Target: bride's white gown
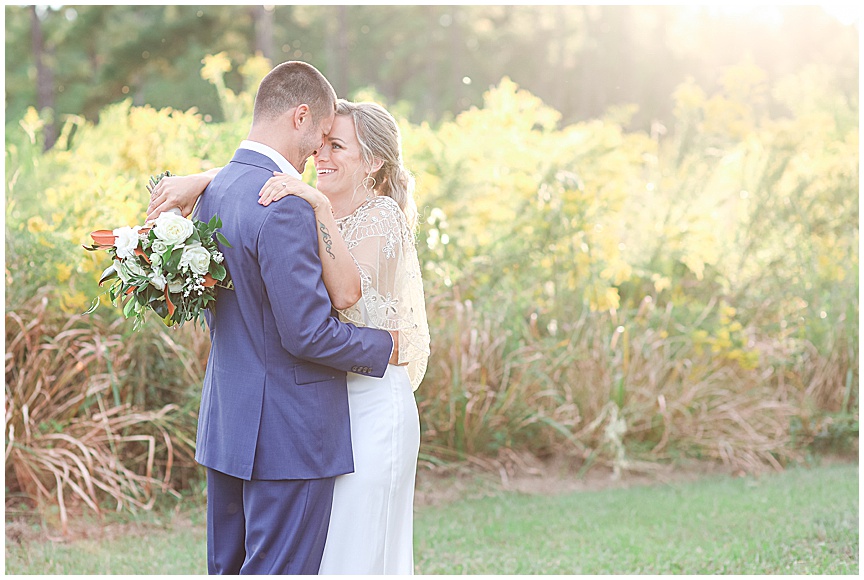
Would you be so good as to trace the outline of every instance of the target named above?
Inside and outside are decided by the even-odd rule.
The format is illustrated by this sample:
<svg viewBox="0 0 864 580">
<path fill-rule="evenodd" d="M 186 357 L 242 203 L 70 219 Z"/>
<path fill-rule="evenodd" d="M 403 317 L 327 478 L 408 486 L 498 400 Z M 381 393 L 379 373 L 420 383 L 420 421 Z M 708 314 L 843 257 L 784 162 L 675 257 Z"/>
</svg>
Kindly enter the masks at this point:
<svg viewBox="0 0 864 580">
<path fill-rule="evenodd" d="M 355 472 L 336 478 L 331 519 L 319 574 L 393 574 L 408 575 L 413 573 L 413 504 L 415 475 L 420 438 L 418 411 L 406 368 L 391 365 L 381 379 L 352 374 L 348 375 L 348 386 L 352 441 L 354 452 Z"/>
<path fill-rule="evenodd" d="M 400 209 L 392 199 L 379 197 L 368 201 L 351 215 L 338 221 L 340 231 L 361 271 L 363 297 L 356 305 L 340 313 L 342 318 L 355 324 L 400 331 L 400 363 L 409 363 L 405 366 L 390 365 L 381 379 L 349 373 L 347 380 L 355 471 L 336 478 L 330 524 L 319 574 L 413 574 L 413 505 L 415 476 L 420 440 L 419 416 L 413 392 L 422 380 L 429 353 L 429 338 L 419 267 L 411 233 Z"/>
</svg>

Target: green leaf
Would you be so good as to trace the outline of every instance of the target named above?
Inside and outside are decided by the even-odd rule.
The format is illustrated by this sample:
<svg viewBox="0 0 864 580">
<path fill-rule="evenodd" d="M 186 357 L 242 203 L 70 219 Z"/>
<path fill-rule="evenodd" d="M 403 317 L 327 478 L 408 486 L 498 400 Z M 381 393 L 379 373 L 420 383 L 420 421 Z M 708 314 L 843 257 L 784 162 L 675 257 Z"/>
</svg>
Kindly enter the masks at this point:
<svg viewBox="0 0 864 580">
<path fill-rule="evenodd" d="M 83 314 L 90 314 L 95 311 L 98 306 L 99 306 L 100 302 L 99 296 L 96 296 L 93 301 L 90 308 Z"/>
<path fill-rule="evenodd" d="M 106 281 L 118 277 L 118 273 L 113 263 L 112 265 L 105 269 L 100 277 L 99 282 L 100 287 Z"/>
<path fill-rule="evenodd" d="M 124 317 L 128 319 L 132 314 L 135 310 L 136 300 L 130 298 L 126 303 L 123 308 L 123 313 Z"/>
<path fill-rule="evenodd" d="M 151 307 L 156 314 L 161 318 L 164 319 L 168 316 L 168 310 L 167 303 L 163 301 L 157 301 L 155 304 L 151 303 Z"/>
<path fill-rule="evenodd" d="M 225 246 L 229 248 L 233 247 L 221 232 L 216 232 L 215 234 L 218 240 Z"/>
<path fill-rule="evenodd" d="M 209 272 L 213 278 L 219 281 L 223 281 L 227 273 L 226 268 L 222 265 L 211 261 Z"/>
<path fill-rule="evenodd" d="M 142 292 L 147 304 L 161 297 L 163 293 L 160 291 L 151 284 L 148 283 Z"/>
<path fill-rule="evenodd" d="M 176 274 L 178 270 L 180 260 L 181 260 L 183 252 L 183 248 L 179 248 L 172 251 L 169 259 L 165 262 L 165 269 L 169 272 Z"/>
</svg>

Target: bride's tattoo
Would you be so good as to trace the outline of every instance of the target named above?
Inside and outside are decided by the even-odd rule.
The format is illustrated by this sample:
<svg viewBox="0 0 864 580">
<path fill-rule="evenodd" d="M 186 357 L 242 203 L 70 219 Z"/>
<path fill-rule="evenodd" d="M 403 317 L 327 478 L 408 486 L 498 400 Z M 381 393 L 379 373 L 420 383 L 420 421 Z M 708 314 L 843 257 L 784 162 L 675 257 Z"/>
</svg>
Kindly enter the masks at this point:
<svg viewBox="0 0 864 580">
<path fill-rule="evenodd" d="M 325 244 L 325 248 L 326 252 L 330 255 L 333 260 L 337 257 L 331 252 L 332 244 L 332 239 L 324 223 L 319 221 L 319 228 L 322 234 L 322 239 Z"/>
</svg>

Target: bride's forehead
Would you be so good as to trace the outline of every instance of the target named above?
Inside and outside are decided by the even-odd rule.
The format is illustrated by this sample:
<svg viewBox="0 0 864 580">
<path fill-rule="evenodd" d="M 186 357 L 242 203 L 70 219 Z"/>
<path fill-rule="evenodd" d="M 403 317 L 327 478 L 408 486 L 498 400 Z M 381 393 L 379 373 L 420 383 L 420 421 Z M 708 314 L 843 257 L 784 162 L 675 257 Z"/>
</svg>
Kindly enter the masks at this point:
<svg viewBox="0 0 864 580">
<path fill-rule="evenodd" d="M 351 116 L 347 115 L 336 115 L 333 122 L 331 129 L 327 136 L 332 139 L 337 138 L 346 141 L 356 141 L 356 135 L 354 122 Z"/>
</svg>

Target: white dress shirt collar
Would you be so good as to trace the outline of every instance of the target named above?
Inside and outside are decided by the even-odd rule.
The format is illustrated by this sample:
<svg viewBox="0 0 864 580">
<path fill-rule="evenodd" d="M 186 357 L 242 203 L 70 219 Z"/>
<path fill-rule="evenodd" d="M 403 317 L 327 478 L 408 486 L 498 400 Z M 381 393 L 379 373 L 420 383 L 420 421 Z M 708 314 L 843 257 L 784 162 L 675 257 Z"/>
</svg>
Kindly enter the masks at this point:
<svg viewBox="0 0 864 580">
<path fill-rule="evenodd" d="M 251 150 L 266 156 L 272 160 L 279 168 L 280 172 L 284 173 L 293 177 L 300 179 L 301 175 L 281 154 L 272 148 L 264 144 L 249 140 L 243 140 L 238 148 Z"/>
</svg>

